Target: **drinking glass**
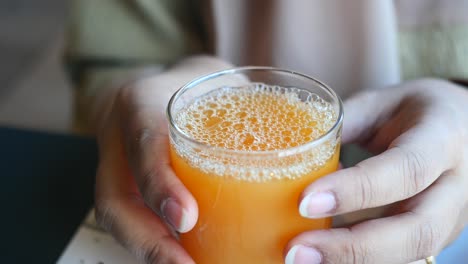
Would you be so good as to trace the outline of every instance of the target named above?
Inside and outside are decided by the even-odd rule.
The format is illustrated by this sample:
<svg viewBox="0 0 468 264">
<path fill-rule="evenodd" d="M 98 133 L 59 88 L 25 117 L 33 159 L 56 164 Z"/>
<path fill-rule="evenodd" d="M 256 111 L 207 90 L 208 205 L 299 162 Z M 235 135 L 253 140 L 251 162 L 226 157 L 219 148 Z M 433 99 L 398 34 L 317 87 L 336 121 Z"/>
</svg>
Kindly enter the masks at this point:
<svg viewBox="0 0 468 264">
<path fill-rule="evenodd" d="M 343 110 L 341 101 L 335 92 L 323 83 L 311 77 L 292 71 L 267 67 L 241 67 L 213 73 L 191 81 L 175 93 L 169 103 L 167 111 L 169 126 L 171 164 L 176 174 L 196 199 L 199 212 L 198 220 L 193 230 L 180 235 L 180 242 L 197 263 L 257 263 L 283 263 L 283 250 L 288 241 L 300 233 L 309 230 L 330 228 L 331 218 L 307 219 L 300 216 L 298 209 L 298 199 L 303 189 L 317 179 L 336 170 L 338 166 Z M 248 96 L 258 91 L 264 94 L 257 107 L 262 108 L 271 94 L 284 98 L 279 102 L 268 102 L 271 110 L 257 113 L 252 119 L 251 113 L 241 109 L 250 109 Z M 200 118 L 205 140 L 198 139 L 185 128 L 194 126 L 183 119 L 190 106 L 198 105 L 200 112 L 191 114 Z M 263 133 L 261 137 L 269 137 L 271 133 L 276 135 L 271 141 L 279 140 L 289 142 L 289 145 L 272 149 L 252 143 L 257 139 L 255 133 Z M 315 121 L 305 122 L 294 113 L 295 107 L 286 105 L 292 100 L 300 106 L 314 107 Z M 239 118 L 238 123 L 228 122 L 223 119 L 227 112 L 235 110 Z M 239 124 L 243 127 L 249 126 L 252 130 L 247 134 L 243 132 L 236 137 L 234 127 Z M 274 126 L 267 122 L 262 122 L 262 113 L 276 120 Z M 246 98 L 229 95 L 250 88 Z M 325 130 L 315 129 L 314 122 L 327 124 Z M 253 145 L 248 150 L 235 148 L 236 144 Z M 220 141 L 210 145 L 206 140 L 219 137 Z M 223 98 L 238 98 L 238 100 L 223 103 Z M 236 138 L 238 144 L 222 138 Z M 290 138 L 301 138 L 298 142 L 286 141 Z M 216 98 L 209 102 L 200 98 Z M 276 134 L 280 129 L 283 134 L 279 138 Z M 211 110 L 213 102 L 216 106 Z"/>
</svg>

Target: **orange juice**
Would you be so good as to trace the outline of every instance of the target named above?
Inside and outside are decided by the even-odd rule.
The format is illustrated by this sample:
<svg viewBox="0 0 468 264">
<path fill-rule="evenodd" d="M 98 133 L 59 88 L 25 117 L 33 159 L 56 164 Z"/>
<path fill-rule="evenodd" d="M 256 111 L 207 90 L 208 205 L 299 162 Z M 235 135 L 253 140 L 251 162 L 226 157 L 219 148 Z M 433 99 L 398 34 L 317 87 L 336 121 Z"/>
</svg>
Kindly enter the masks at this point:
<svg viewBox="0 0 468 264">
<path fill-rule="evenodd" d="M 223 263 L 227 264 L 272 263 L 283 263 L 283 250 L 289 240 L 303 231 L 330 227 L 331 219 L 306 219 L 300 216 L 298 210 L 298 198 L 304 188 L 318 178 L 336 170 L 339 158 L 339 136 L 311 147 L 307 146 L 330 130 L 337 120 L 337 116 L 330 104 L 311 93 L 306 100 L 299 98 L 297 89 L 291 88 L 273 87 L 260 84 L 237 88 L 221 88 L 196 98 L 176 115 L 175 122 L 187 137 L 204 144 L 207 148 L 191 144 L 185 144 L 171 136 L 171 159 L 173 168 L 178 176 L 196 199 L 199 207 L 199 219 L 193 230 L 180 236 L 180 242 L 198 264 Z"/>
</svg>

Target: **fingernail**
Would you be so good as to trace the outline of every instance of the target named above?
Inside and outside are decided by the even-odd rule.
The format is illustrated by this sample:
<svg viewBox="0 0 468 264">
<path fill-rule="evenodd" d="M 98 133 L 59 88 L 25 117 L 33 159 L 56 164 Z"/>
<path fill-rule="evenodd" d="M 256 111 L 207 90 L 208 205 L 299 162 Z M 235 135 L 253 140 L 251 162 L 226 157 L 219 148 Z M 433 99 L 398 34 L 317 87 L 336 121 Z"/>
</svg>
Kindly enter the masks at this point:
<svg viewBox="0 0 468 264">
<path fill-rule="evenodd" d="M 285 264 L 320 264 L 322 261 L 322 257 L 319 251 L 314 248 L 301 245 L 297 245 L 293 247 L 292 247 L 287 254 L 285 260 Z"/>
<path fill-rule="evenodd" d="M 300 214 L 304 217 L 319 217 L 327 214 L 334 210 L 336 206 L 336 202 L 335 197 L 332 193 L 328 192 L 313 192 L 304 197 L 299 206 L 299 210 Z"/>
<path fill-rule="evenodd" d="M 161 211 L 165 220 L 176 230 L 179 232 L 185 232 L 189 231 L 189 229 L 187 223 L 187 213 L 175 200 L 171 198 L 167 198 L 162 202 L 161 207 Z"/>
</svg>

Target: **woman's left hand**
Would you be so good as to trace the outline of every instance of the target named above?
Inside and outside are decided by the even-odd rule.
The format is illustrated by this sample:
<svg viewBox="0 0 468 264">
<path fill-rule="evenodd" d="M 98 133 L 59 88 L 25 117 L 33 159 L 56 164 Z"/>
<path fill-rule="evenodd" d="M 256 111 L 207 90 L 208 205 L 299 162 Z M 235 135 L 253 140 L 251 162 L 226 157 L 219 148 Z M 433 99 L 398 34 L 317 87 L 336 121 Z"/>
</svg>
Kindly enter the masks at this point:
<svg viewBox="0 0 468 264">
<path fill-rule="evenodd" d="M 343 130 L 343 143 L 358 143 L 378 155 L 363 161 L 355 166 L 335 172 L 316 181 L 305 189 L 300 199 L 299 211 L 304 217 L 317 218 L 336 215 L 391 204 L 392 210 L 382 218 L 365 221 L 349 227 L 305 232 L 292 239 L 286 249 L 286 264 L 315 263 L 349 263 L 358 264 L 391 263 L 402 264 L 422 259 L 437 254 L 459 234 L 468 220 L 468 90 L 449 82 L 431 79 L 425 79 L 409 82 L 387 89 L 364 92 L 345 102 L 345 118 Z"/>
</svg>

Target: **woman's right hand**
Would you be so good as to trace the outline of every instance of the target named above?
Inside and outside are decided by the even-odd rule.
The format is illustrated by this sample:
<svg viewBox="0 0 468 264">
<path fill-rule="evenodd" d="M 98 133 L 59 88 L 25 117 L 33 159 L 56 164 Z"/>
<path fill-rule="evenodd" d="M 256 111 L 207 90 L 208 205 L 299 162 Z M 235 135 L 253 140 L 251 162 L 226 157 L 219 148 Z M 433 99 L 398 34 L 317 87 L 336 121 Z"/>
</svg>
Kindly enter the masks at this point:
<svg viewBox="0 0 468 264">
<path fill-rule="evenodd" d="M 171 167 L 169 156 L 168 127 L 165 112 L 170 96 L 179 88 L 189 81 L 201 75 L 230 67 L 230 65 L 212 57 L 193 57 L 183 61 L 164 73 L 135 81 L 114 91 L 115 96 L 108 96 L 107 101 L 102 107 L 101 116 L 95 118 L 100 123 L 96 124 L 100 160 L 96 180 L 96 217 L 99 224 L 109 232 L 141 261 L 147 263 L 195 263 L 177 241 L 177 233 L 190 231 L 197 221 L 198 211 L 196 200 L 175 175 Z"/>
</svg>

